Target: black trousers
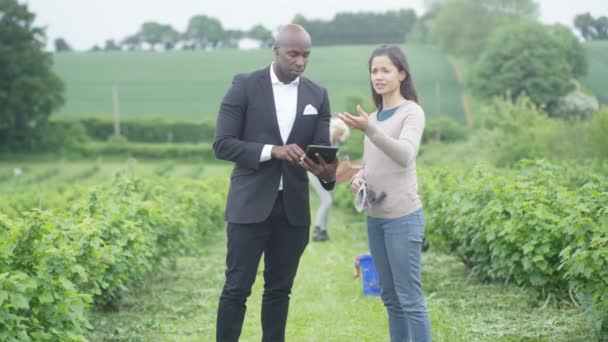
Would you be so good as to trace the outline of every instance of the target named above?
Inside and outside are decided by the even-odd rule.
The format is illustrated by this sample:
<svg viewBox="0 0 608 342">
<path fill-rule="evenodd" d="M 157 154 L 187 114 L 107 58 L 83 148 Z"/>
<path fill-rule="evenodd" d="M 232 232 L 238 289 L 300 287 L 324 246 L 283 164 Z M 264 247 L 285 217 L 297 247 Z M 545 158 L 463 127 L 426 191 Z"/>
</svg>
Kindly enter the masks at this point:
<svg viewBox="0 0 608 342">
<path fill-rule="evenodd" d="M 227 234 L 226 280 L 220 297 L 217 318 L 217 329 L 216 338 L 218 342 L 237 342 L 240 336 L 246 310 L 246 301 L 251 292 L 262 254 L 264 255 L 264 288 L 261 317 L 263 334 L 262 341 L 267 342 L 283 342 L 285 338 L 285 332 L 289 303 L 289 297 L 301 255 L 309 241 L 309 227 L 294 226 L 289 223 L 285 215 L 281 193 L 280 192 L 271 214 L 264 222 L 253 224 L 240 224 L 228 223 Z"/>
</svg>

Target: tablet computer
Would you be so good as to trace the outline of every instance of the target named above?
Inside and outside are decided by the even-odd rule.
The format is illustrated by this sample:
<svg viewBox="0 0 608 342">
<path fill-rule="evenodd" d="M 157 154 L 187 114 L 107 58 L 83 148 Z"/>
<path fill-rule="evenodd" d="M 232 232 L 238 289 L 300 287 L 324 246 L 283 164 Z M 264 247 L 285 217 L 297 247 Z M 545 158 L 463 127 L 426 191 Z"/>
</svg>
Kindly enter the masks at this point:
<svg viewBox="0 0 608 342">
<path fill-rule="evenodd" d="M 337 155 L 338 147 L 327 146 L 321 145 L 308 145 L 306 149 L 306 153 L 307 157 L 316 162 L 318 162 L 316 156 L 317 153 L 322 156 L 324 160 L 328 163 L 333 162 Z"/>
</svg>

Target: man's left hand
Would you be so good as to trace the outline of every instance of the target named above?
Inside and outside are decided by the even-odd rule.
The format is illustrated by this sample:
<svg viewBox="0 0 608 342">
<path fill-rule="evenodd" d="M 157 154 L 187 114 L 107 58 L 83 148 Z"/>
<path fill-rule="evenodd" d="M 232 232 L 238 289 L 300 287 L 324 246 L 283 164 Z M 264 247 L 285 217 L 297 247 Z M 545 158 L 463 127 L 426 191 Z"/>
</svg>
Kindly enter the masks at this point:
<svg viewBox="0 0 608 342">
<path fill-rule="evenodd" d="M 327 163 L 319 153 L 315 155 L 319 162 L 316 163 L 304 154 L 300 157 L 300 164 L 303 168 L 312 173 L 316 176 L 322 180 L 326 182 L 330 182 L 335 181 L 336 177 L 336 171 L 339 163 L 337 155 L 333 162 Z"/>
</svg>

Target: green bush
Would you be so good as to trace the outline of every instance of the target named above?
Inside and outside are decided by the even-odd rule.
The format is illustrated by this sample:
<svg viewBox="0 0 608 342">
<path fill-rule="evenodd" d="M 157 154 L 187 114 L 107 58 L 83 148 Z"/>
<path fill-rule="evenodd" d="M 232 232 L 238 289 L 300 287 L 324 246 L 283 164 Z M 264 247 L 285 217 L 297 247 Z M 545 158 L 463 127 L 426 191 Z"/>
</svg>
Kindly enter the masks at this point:
<svg viewBox="0 0 608 342">
<path fill-rule="evenodd" d="M 587 150 L 590 155 L 599 158 L 608 159 L 608 107 L 603 107 L 602 109 L 593 115 L 587 130 Z"/>
<path fill-rule="evenodd" d="M 444 249 L 461 257 L 473 274 L 484 280 L 507 282 L 536 289 L 541 297 L 553 296 L 563 299 L 570 299 L 570 292 L 585 304 L 596 328 L 606 331 L 608 299 L 608 234 L 606 230 L 608 223 L 608 179 L 605 175 L 605 166 L 592 163 L 579 164 L 574 162 L 557 164 L 539 162 L 522 162 L 515 170 L 502 170 L 482 165 L 473 168 L 427 169 L 420 173 L 421 196 L 423 200 L 427 222 L 427 238 L 435 247 Z"/>
<path fill-rule="evenodd" d="M 128 120 L 120 122 L 120 133 L 130 141 L 135 142 L 162 143 L 170 142 L 181 143 L 190 143 L 211 142 L 214 138 L 215 122 L 211 120 L 207 120 L 200 122 L 187 122 L 183 121 L 171 122 L 159 119 L 154 120 L 148 119 L 142 120 Z M 114 122 L 108 119 L 90 118 L 85 118 L 77 121 L 81 123 L 84 127 L 88 136 L 93 140 L 106 141 L 110 136 L 114 135 Z M 73 121 L 56 121 L 59 123 L 69 124 Z"/>
<path fill-rule="evenodd" d="M 573 239 L 569 246 L 560 252 L 561 262 L 560 268 L 565 272 L 565 277 L 569 282 L 569 286 L 580 299 L 586 310 L 590 313 L 589 318 L 592 326 L 597 330 L 608 332 L 608 206 L 608 194 L 605 183 L 603 187 L 593 183 L 588 183 L 576 193 L 572 202 L 577 203 L 579 207 L 565 207 L 566 214 L 562 225 Z M 578 219 L 583 216 L 582 220 Z"/>
<path fill-rule="evenodd" d="M 82 332 L 89 327 L 85 314 L 85 308 L 91 301 L 91 296 L 78 292 L 75 285 L 70 279 L 75 273 L 82 271 L 76 267 L 74 248 L 69 248 L 68 237 L 61 228 L 48 224 L 42 224 L 38 218 L 46 219 L 47 213 L 33 212 L 22 222 L 12 222 L 4 216 L 0 216 L 0 279 L 0 321 L 3 328 L 0 332 L 0 338 L 4 341 L 24 341 L 28 340 L 45 341 L 83 341 Z"/>
<path fill-rule="evenodd" d="M 427 121 L 423 132 L 422 143 L 427 143 L 431 141 L 439 141 L 448 143 L 460 141 L 464 141 L 468 139 L 468 129 L 460 124 L 451 119 L 443 117 L 439 120 L 435 118 Z"/>
<path fill-rule="evenodd" d="M 484 52 L 471 80 L 471 85 L 473 90 L 479 98 L 491 98 L 497 96 L 503 96 L 508 92 L 513 99 L 525 94 L 539 107 L 550 110 L 562 96 L 574 89 L 571 80 L 581 76 L 585 69 L 576 62 L 576 58 L 586 59 L 584 48 L 580 43 L 573 45 L 571 41 L 565 42 L 567 33 L 562 30 L 552 30 L 539 22 L 522 22 L 499 29 L 492 37 L 488 47 Z M 577 53 L 568 49 L 580 49 L 583 53 Z M 574 35 L 569 31 L 570 36 Z M 576 41 L 576 37 L 571 38 Z"/>
<path fill-rule="evenodd" d="M 346 96 L 345 105 L 345 111 L 349 113 L 354 115 L 358 115 L 357 106 L 360 105 L 366 113 L 370 113 L 376 110 L 375 104 L 373 102 L 371 97 L 371 93 L 366 95 L 364 95 L 358 92 L 352 91 Z"/>
<path fill-rule="evenodd" d="M 125 136 L 121 135 L 112 135 L 107 138 L 107 142 L 109 145 L 116 146 L 125 146 L 127 145 L 129 141 L 128 140 Z"/>
<path fill-rule="evenodd" d="M 120 173 L 112 184 L 97 187 L 88 193 L 80 188 L 62 201 L 53 203 L 54 211 L 34 210 L 10 218 L 0 214 L 0 336 L 0 340 L 15 341 L 29 340 L 42 341 L 84 341 L 83 332 L 90 327 L 86 317 L 86 309 L 93 304 L 103 306 L 112 305 L 124 295 L 139 286 L 145 274 L 157 267 L 163 258 L 174 262 L 176 256 L 186 254 L 204 241 L 208 231 L 220 227 L 223 219 L 221 215 L 226 186 L 221 182 L 168 182 L 161 179 L 134 179 Z M 24 198 L 24 208 L 35 206 L 36 201 Z M 32 193 L 30 197 L 36 198 L 39 193 Z"/>
<path fill-rule="evenodd" d="M 364 135 L 360 130 L 351 129 L 351 133 L 347 141 L 339 146 L 339 154 L 341 157 L 348 156 L 351 161 L 355 161 L 361 159 L 363 155 L 364 145 Z"/>
<path fill-rule="evenodd" d="M 74 148 L 70 150 L 72 154 L 79 157 L 94 158 L 101 156 L 114 156 L 124 158 L 128 157 L 145 159 L 176 159 L 198 161 L 211 161 L 215 160 L 215 156 L 211 143 L 199 144 L 162 144 L 140 143 L 123 143 L 101 142 L 91 142 Z"/>
<path fill-rule="evenodd" d="M 559 159 L 565 159 L 580 158 L 584 156 L 583 122 L 568 122 L 551 118 L 544 112 L 536 107 L 527 97 L 521 96 L 513 102 L 506 99 L 495 98 L 481 110 L 484 121 L 483 125 L 486 131 L 482 132 L 482 146 L 488 150 L 488 154 L 496 165 L 503 166 L 512 165 L 522 159 L 538 159 L 542 158 Z"/>
<path fill-rule="evenodd" d="M 562 118 L 579 118 L 586 119 L 599 109 L 599 102 L 594 96 L 586 94 L 579 89 L 578 89 L 560 98 L 557 104 L 552 111 L 552 116 Z"/>
<path fill-rule="evenodd" d="M 86 133 L 84 126 L 78 122 L 74 122 L 58 123 L 52 121 L 36 128 L 37 132 L 35 134 L 36 138 L 34 144 L 35 144 L 32 150 L 46 152 L 59 151 L 63 151 L 88 142 L 90 140 Z"/>
</svg>

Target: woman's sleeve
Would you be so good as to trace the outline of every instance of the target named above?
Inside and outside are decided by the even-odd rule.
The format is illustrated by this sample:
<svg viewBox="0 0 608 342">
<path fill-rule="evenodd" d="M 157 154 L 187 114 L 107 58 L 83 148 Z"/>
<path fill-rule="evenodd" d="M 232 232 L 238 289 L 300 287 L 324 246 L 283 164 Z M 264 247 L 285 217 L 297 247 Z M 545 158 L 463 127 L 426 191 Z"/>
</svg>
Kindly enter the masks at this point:
<svg viewBox="0 0 608 342">
<path fill-rule="evenodd" d="M 418 152 L 425 124 L 425 118 L 423 110 L 418 106 L 413 106 L 408 112 L 404 122 L 398 140 L 388 135 L 375 124 L 371 122 L 365 132 L 366 135 L 375 146 L 385 153 L 388 157 L 401 166 L 405 167 L 414 161 Z"/>
</svg>

